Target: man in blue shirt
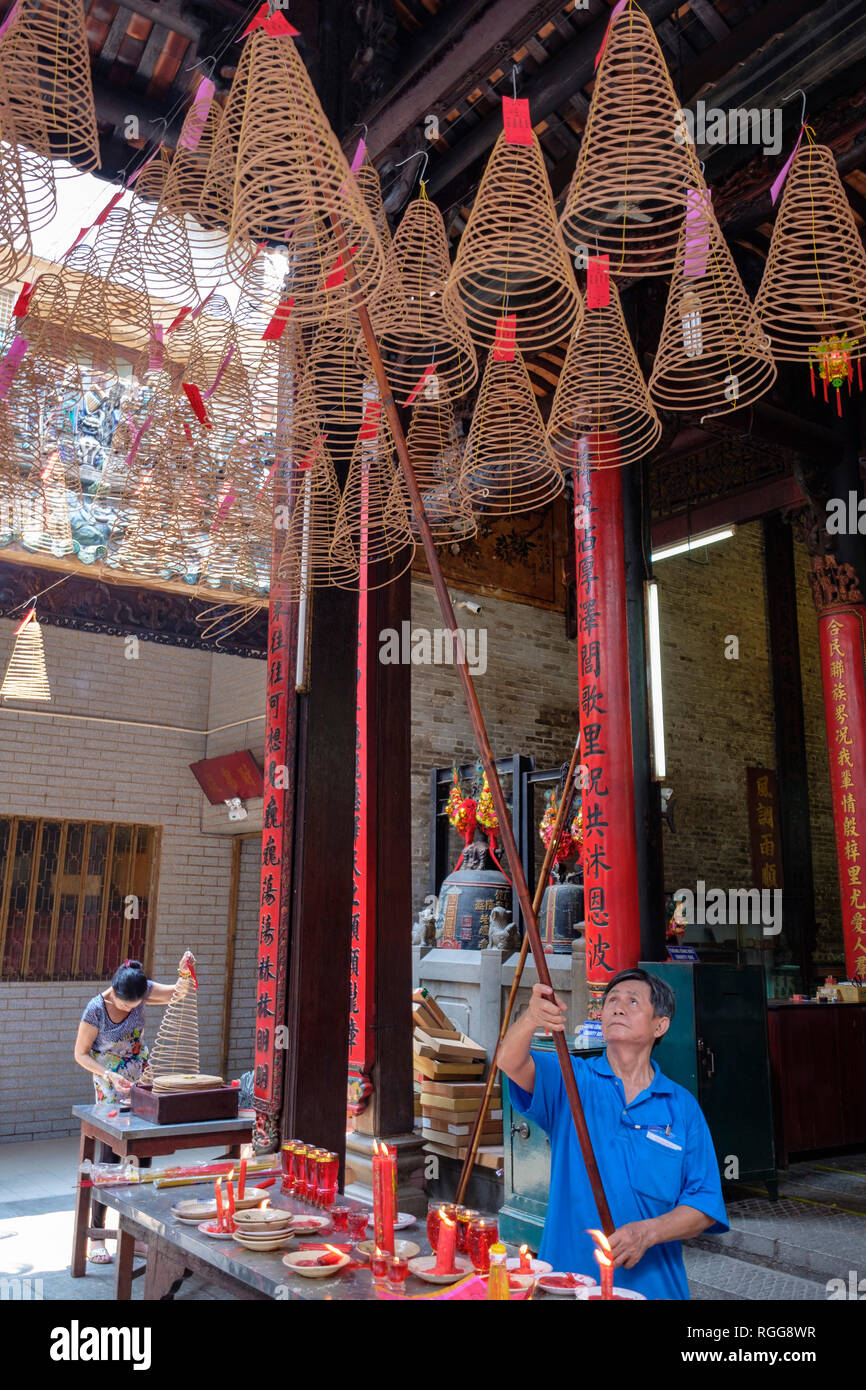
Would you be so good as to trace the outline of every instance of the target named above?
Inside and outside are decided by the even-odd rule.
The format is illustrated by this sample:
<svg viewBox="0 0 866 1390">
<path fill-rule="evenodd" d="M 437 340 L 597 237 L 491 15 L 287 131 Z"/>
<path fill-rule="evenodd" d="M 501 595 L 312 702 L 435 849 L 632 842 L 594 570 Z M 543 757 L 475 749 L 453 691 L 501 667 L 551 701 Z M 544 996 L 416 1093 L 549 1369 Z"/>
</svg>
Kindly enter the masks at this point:
<svg viewBox="0 0 866 1390">
<path fill-rule="evenodd" d="M 616 1286 L 640 1292 L 649 1299 L 689 1299 L 681 1241 L 708 1231 L 718 1233 L 728 1230 L 717 1163 L 708 1126 L 696 1101 L 686 1089 L 664 1077 L 651 1057 L 653 1045 L 667 1030 L 674 1013 L 675 995 L 664 981 L 640 969 L 622 971 L 606 986 L 601 1017 L 606 1053 L 599 1058 L 571 1059 L 591 1140 L 616 1231 L 610 1238 Z M 509 1028 L 499 1053 L 499 1067 L 509 1077 L 512 1105 L 548 1132 L 551 1146 L 551 1175 L 547 1214 L 539 1255 L 557 1270 L 596 1274 L 595 1244 L 588 1231 L 601 1225 L 577 1139 L 557 1055 L 530 1051 L 536 1029 L 564 1030 L 565 1005 L 557 1003 L 549 986 L 535 985 L 526 1012 Z"/>
</svg>

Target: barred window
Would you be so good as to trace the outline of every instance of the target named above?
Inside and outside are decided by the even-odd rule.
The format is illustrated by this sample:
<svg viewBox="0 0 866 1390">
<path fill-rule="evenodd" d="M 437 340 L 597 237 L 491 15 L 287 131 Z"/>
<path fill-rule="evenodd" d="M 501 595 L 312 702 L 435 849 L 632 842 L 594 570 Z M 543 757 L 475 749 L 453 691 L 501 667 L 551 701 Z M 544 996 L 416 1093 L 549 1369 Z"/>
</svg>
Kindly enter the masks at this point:
<svg viewBox="0 0 866 1390">
<path fill-rule="evenodd" d="M 160 829 L 152 825 L 118 824 L 24 817 L 0 817 L 0 978 L 4 981 L 91 980 L 109 976 L 125 958 L 140 959 L 147 965 L 152 952 L 153 913 Z"/>
</svg>

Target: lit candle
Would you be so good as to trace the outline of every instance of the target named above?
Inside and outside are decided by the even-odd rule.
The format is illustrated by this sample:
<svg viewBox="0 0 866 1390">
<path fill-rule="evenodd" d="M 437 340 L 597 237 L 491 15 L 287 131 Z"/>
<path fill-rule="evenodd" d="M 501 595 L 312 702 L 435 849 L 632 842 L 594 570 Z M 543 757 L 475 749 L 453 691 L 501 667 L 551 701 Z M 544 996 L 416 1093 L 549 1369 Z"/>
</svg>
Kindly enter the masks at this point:
<svg viewBox="0 0 866 1390">
<path fill-rule="evenodd" d="M 374 1150 L 372 1162 L 373 1175 L 374 1225 L 375 1245 L 392 1256 L 395 1252 L 394 1235 L 394 1224 L 396 1208 L 396 1153 L 391 1153 L 385 1143 L 379 1146 L 378 1141 L 374 1141 Z"/>
<path fill-rule="evenodd" d="M 222 1196 L 222 1178 L 218 1178 L 215 1184 L 215 1196 L 217 1212 L 217 1229 L 221 1231 L 224 1227 Z"/>
<path fill-rule="evenodd" d="M 455 1273 L 455 1255 L 457 1231 L 456 1221 L 452 1220 L 442 1212 L 440 1216 L 436 1258 L 435 1273 L 444 1275 Z"/>
<path fill-rule="evenodd" d="M 237 1196 L 239 1200 L 244 1198 L 247 1161 L 244 1157 L 240 1163 L 239 1179 Z"/>
<path fill-rule="evenodd" d="M 532 1268 L 532 1264 L 528 1246 L 525 1244 L 520 1247 L 519 1252 L 520 1261 L 519 1268 L 519 1273 L 531 1273 Z"/>
<path fill-rule="evenodd" d="M 613 1261 L 609 1258 L 611 1249 L 610 1243 L 600 1230 L 591 1230 L 589 1231 L 596 1243 L 595 1256 L 600 1268 L 601 1286 L 601 1300 L 610 1301 L 614 1300 L 613 1287 Z"/>
<path fill-rule="evenodd" d="M 234 1220 L 235 1208 L 233 1181 L 233 1169 L 227 1177 L 226 1196 L 227 1201 L 226 1224 L 227 1231 L 232 1232 L 236 1229 Z"/>
</svg>

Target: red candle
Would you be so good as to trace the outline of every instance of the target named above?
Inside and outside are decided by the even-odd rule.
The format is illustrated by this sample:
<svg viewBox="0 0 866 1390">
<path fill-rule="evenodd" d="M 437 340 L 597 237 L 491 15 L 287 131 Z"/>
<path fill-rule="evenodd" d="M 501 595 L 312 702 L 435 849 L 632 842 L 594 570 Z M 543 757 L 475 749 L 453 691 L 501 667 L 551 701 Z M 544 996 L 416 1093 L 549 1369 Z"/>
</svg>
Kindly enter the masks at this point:
<svg viewBox="0 0 866 1390">
<path fill-rule="evenodd" d="M 385 1143 L 379 1146 L 378 1141 L 374 1141 L 374 1151 L 372 1163 L 373 1175 L 374 1223 L 375 1245 L 390 1255 L 395 1254 L 394 1235 L 394 1224 L 396 1208 L 396 1153 L 391 1153 Z"/>
<path fill-rule="evenodd" d="M 519 1273 L 531 1273 L 531 1259 L 528 1246 L 525 1244 L 520 1247 L 519 1254 L 520 1260 L 519 1269 Z"/>
<path fill-rule="evenodd" d="M 610 1257 L 611 1246 L 609 1242 L 602 1232 L 598 1230 L 589 1230 L 596 1243 L 595 1256 L 600 1268 L 601 1290 L 601 1299 L 607 1301 L 613 1300 L 613 1263 Z"/>
<path fill-rule="evenodd" d="M 455 1255 L 457 1232 L 457 1223 L 442 1212 L 440 1216 L 435 1270 L 435 1274 L 450 1274 L 455 1272 Z"/>
<path fill-rule="evenodd" d="M 222 1178 L 218 1178 L 215 1184 L 215 1196 L 217 1212 L 217 1230 L 224 1230 L 222 1195 L 221 1183 L 222 1185 Z"/>
<path fill-rule="evenodd" d="M 237 1195 L 239 1200 L 244 1198 L 247 1161 L 245 1158 L 240 1161 L 240 1169 Z"/>
<path fill-rule="evenodd" d="M 225 1225 L 227 1231 L 232 1232 L 236 1229 L 234 1220 L 235 1206 L 233 1182 L 233 1172 L 228 1175 L 226 1189 L 227 1206 L 226 1221 Z"/>
</svg>

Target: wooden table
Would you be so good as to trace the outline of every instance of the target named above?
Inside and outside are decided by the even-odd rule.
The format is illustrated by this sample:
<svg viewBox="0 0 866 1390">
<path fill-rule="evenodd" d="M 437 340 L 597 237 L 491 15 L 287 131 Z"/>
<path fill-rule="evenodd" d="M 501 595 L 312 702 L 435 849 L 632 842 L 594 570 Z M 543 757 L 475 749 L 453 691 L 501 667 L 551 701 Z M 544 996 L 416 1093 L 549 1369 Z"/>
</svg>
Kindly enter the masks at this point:
<svg viewBox="0 0 866 1390">
<path fill-rule="evenodd" d="M 189 1273 L 196 1273 L 225 1291 L 233 1299 L 295 1301 L 350 1301 L 373 1300 L 376 1296 L 369 1266 L 348 1270 L 330 1278 L 310 1279 L 293 1272 L 281 1263 L 284 1250 L 263 1253 L 245 1249 L 227 1236 L 221 1240 L 204 1235 L 194 1225 L 177 1222 L 171 1213 L 171 1205 L 191 1195 L 204 1196 L 210 1190 L 203 1184 L 196 1187 L 155 1190 L 150 1186 L 118 1187 L 105 1189 L 105 1204 L 118 1211 L 120 1236 L 116 1272 L 115 1297 L 119 1302 L 131 1298 L 132 1264 L 135 1240 L 146 1242 L 148 1250 L 144 1289 L 144 1300 L 172 1299 Z M 410 1240 L 420 1247 L 421 1254 L 430 1254 L 423 1216 L 414 1225 L 396 1233 L 398 1239 Z M 272 1207 L 307 1214 L 314 1210 L 309 1204 L 281 1194 L 276 1185 L 270 1198 Z M 433 1286 L 410 1274 L 404 1286 L 407 1295 L 432 1292 Z M 348 1243 L 345 1232 L 300 1238 L 318 1242 Z M 371 1210 L 360 1202 L 341 1197 L 351 1208 Z M 286 1246 L 286 1250 L 298 1250 L 298 1239 Z M 516 1255 L 516 1248 L 509 1248 L 509 1254 Z"/>
<path fill-rule="evenodd" d="M 866 1003 L 832 1003 L 768 1001 L 769 1044 L 773 1083 L 776 1148 L 780 1166 L 788 1166 L 789 1156 L 866 1144 Z"/>
<path fill-rule="evenodd" d="M 171 1154 L 179 1150 L 209 1146 L 228 1146 L 230 1156 L 239 1157 L 241 1144 L 251 1142 L 252 1118 L 206 1121 L 172 1125 L 159 1125 L 124 1110 L 110 1119 L 107 1111 L 117 1107 L 103 1103 L 72 1107 L 72 1115 L 81 1122 L 79 1163 L 94 1159 L 97 1140 L 107 1143 L 122 1158 L 130 1156 L 145 1157 Z M 91 1227 L 91 1202 L 94 1190 L 91 1186 L 78 1187 L 75 1207 L 71 1275 L 76 1278 L 86 1275 L 88 1238 L 115 1239 L 115 1233 Z M 97 1200 L 108 1206 L 106 1189 L 99 1190 Z"/>
</svg>

